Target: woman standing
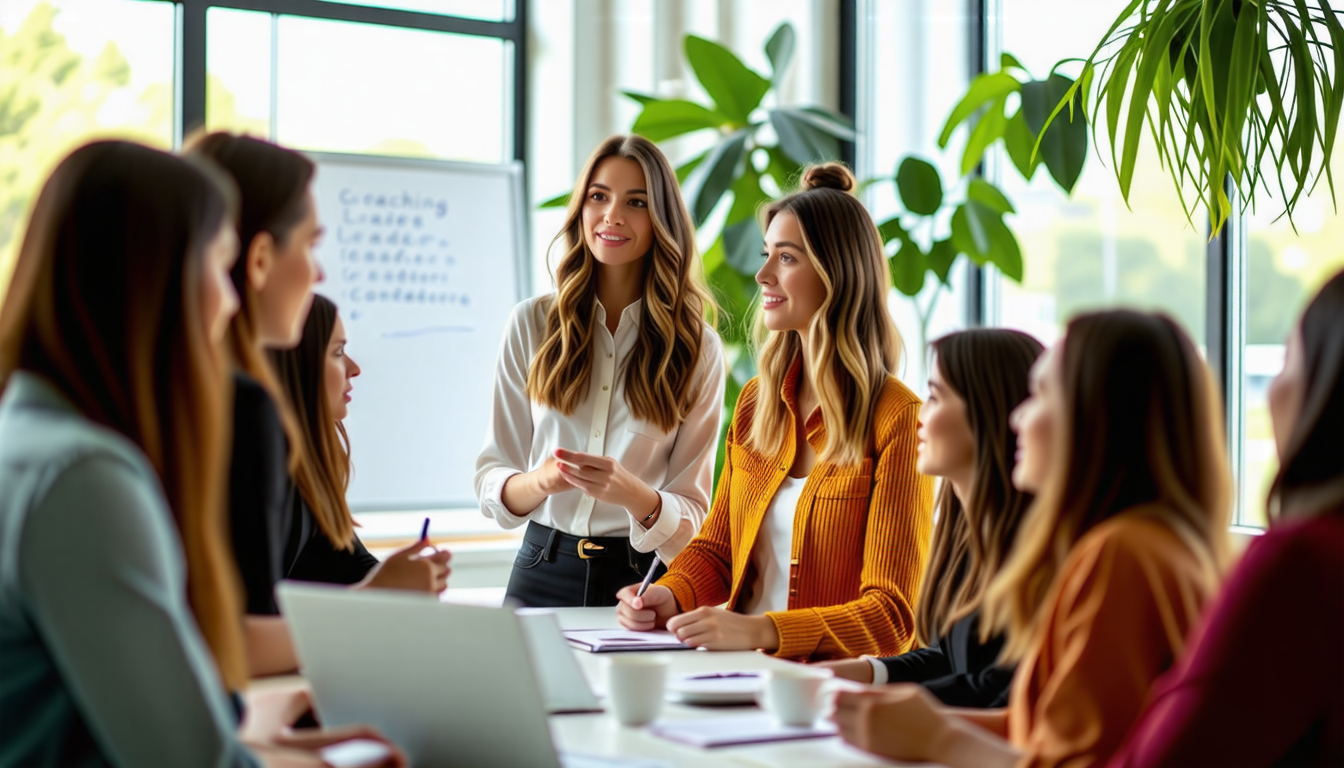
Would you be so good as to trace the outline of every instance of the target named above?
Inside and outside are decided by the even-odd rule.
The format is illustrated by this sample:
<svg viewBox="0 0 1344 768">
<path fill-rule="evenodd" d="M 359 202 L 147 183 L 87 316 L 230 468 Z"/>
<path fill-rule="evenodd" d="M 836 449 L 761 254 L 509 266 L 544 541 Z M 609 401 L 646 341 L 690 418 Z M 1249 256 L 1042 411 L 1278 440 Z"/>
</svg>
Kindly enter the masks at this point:
<svg viewBox="0 0 1344 768">
<path fill-rule="evenodd" d="M 869 213 L 852 193 L 856 180 L 845 166 L 834 163 L 809 168 L 802 177 L 802 191 L 771 204 L 764 213 L 765 261 L 756 277 L 762 293 L 760 324 L 765 339 L 758 358 L 761 374 L 743 387 L 727 437 L 727 451 L 712 510 L 704 528 L 672 565 L 667 575 L 640 597 L 632 587 L 622 591 L 618 617 L 625 627 L 638 630 L 666 627 L 688 644 L 715 650 L 761 649 L 792 659 L 850 658 L 862 654 L 896 654 L 908 650 L 913 640 L 914 603 L 926 561 L 932 517 L 932 481 L 915 470 L 919 399 L 895 378 L 902 342 L 886 307 L 891 278 L 878 233 Z"/>
<path fill-rule="evenodd" d="M 556 271 L 556 292 L 520 303 L 512 313 L 500 349 L 490 427 L 477 466 L 475 485 L 482 512 L 508 529 L 528 524 L 507 590 L 508 596 L 527 606 L 613 606 L 617 589 L 643 578 L 657 552 L 666 563 L 678 554 L 699 528 L 707 507 L 725 380 L 722 346 L 705 317 L 714 304 L 702 283 L 691 222 L 671 166 L 658 148 L 640 136 L 615 136 L 602 143 L 590 157 L 572 195 L 566 224 L 558 236 L 566 248 Z"/>
</svg>

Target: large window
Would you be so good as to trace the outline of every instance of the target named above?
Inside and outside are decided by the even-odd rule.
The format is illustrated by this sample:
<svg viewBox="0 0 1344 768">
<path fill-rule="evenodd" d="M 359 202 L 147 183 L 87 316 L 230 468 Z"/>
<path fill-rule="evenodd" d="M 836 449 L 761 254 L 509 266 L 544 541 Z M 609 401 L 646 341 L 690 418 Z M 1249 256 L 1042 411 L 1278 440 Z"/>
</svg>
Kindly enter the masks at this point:
<svg viewBox="0 0 1344 768">
<path fill-rule="evenodd" d="M 44 180 L 63 157 L 80 144 L 97 137 L 123 137 L 168 149 L 173 143 L 175 102 L 173 86 L 175 17 L 172 4 L 129 0 L 7 0 L 0 4 L 0 54 L 5 58 L 0 83 L 0 296 L 6 288 L 30 207 Z"/>
</svg>

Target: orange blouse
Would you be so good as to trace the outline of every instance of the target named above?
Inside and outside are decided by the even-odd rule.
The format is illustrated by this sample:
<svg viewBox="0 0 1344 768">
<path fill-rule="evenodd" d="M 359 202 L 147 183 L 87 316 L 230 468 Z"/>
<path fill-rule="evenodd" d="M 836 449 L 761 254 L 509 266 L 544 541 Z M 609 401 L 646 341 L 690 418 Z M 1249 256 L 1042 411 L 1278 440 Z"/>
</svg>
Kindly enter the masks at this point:
<svg viewBox="0 0 1344 768">
<path fill-rule="evenodd" d="M 1182 653 L 1187 635 L 1215 586 L 1188 545 L 1167 525 L 1136 508 L 1103 522 L 1086 534 L 1070 552 L 1047 598 L 1036 644 L 1019 665 L 1012 685 L 1007 720 L 1009 740 L 1026 753 L 1018 768 L 1084 768 L 1104 763 L 1118 748 L 1140 712 L 1150 686 Z"/>
<path fill-rule="evenodd" d="M 888 379 L 879 397 L 866 456 L 858 465 L 843 466 L 819 460 L 807 478 L 794 516 L 787 611 L 766 613 L 774 621 L 781 641 L 776 656 L 798 659 L 848 658 L 864 654 L 895 655 L 910 649 L 913 641 L 914 609 L 931 538 L 933 480 L 915 471 L 919 398 L 895 378 Z M 767 510 L 794 461 L 798 418 L 795 397 L 799 366 L 795 365 L 778 393 L 789 407 L 790 431 L 783 450 L 774 455 L 761 454 L 746 444 L 759 394 L 759 377 L 747 383 L 740 395 L 727 437 L 727 453 L 711 509 L 701 531 L 674 560 L 660 584 L 669 587 L 683 611 L 726 603 L 732 611 L 744 604 L 756 577 L 751 554 Z M 826 440 L 825 426 L 818 409 L 805 424 L 808 443 L 819 452 Z"/>
</svg>

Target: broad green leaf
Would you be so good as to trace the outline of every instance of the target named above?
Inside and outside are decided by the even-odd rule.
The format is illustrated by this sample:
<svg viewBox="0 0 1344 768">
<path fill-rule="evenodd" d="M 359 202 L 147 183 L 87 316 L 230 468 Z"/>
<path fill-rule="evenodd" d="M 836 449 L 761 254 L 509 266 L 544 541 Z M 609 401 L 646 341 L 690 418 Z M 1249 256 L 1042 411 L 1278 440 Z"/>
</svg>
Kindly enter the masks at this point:
<svg viewBox="0 0 1344 768">
<path fill-rule="evenodd" d="M 692 171 L 708 156 L 709 150 L 689 160 L 676 168 L 675 172 L 679 183 L 684 184 Z"/>
<path fill-rule="evenodd" d="M 1004 222 L 999 212 L 977 200 L 970 199 L 956 209 L 952 221 L 952 243 L 955 248 L 967 254 L 975 263 L 982 265 L 992 263 L 1009 278 L 1020 282 L 1024 273 L 1020 249 L 1014 235 Z"/>
<path fill-rule="evenodd" d="M 1023 259 L 1017 239 L 1011 230 L 1000 217 L 986 220 L 986 231 L 990 240 L 990 250 L 988 258 L 1005 276 L 1019 283 L 1023 280 Z"/>
<path fill-rule="evenodd" d="M 757 108 L 770 86 L 770 81 L 748 68 L 738 57 L 718 43 L 693 35 L 685 37 L 685 52 L 687 59 L 699 82 L 715 103 L 720 113 L 736 126 L 745 126 L 749 121 L 749 114 Z"/>
<path fill-rule="evenodd" d="M 1015 213 L 1014 207 L 1000 189 L 991 183 L 981 178 L 974 178 L 969 182 L 967 194 L 968 198 L 983 203 L 996 211 L 1000 214 Z"/>
<path fill-rule="evenodd" d="M 739 167 L 744 155 L 745 144 L 750 132 L 745 129 L 730 135 L 709 151 L 705 159 L 691 172 L 683 186 L 683 191 L 689 202 L 692 216 L 697 227 L 703 224 L 725 192 L 731 187 L 737 176 Z"/>
<path fill-rule="evenodd" d="M 1036 143 L 1036 137 L 1027 124 L 1020 108 L 1008 121 L 1003 138 L 1010 160 L 1024 179 L 1030 181 L 1043 160 L 1038 155 L 1034 160 L 1032 156 Z"/>
<path fill-rule="evenodd" d="M 951 239 L 956 249 L 965 254 L 978 265 L 983 266 L 987 261 L 990 245 L 989 236 L 985 230 L 984 219 L 977 213 L 972 213 L 973 206 L 989 210 L 981 204 L 969 200 L 956 208 L 951 221 Z"/>
<path fill-rule="evenodd" d="M 954 108 L 944 125 L 938 140 L 938 146 L 945 149 L 954 129 L 988 103 L 1002 99 L 1020 88 L 1020 83 L 1007 72 L 997 72 L 990 74 L 981 74 L 974 79 L 962 99 Z"/>
<path fill-rule="evenodd" d="M 694 131 L 706 129 L 715 129 L 727 121 L 724 117 L 696 103 L 684 100 L 660 100 L 647 103 L 630 130 L 655 142 L 659 142 Z"/>
<path fill-rule="evenodd" d="M 1026 71 L 1026 68 L 1010 53 L 1005 52 L 1001 53 L 1000 62 L 1000 69 L 1005 70 L 1011 68 L 1015 68 Z"/>
<path fill-rule="evenodd" d="M 921 159 L 912 156 L 904 158 L 897 169 L 896 182 L 901 201 L 905 208 L 912 213 L 928 216 L 934 214 L 942 205 L 944 192 L 939 172 L 933 165 Z"/>
<path fill-rule="evenodd" d="M 1004 136 L 1008 121 L 1004 111 L 1006 95 L 990 103 L 985 111 L 981 113 L 968 138 L 962 157 L 960 171 L 963 176 L 969 173 L 979 165 L 985 152 L 990 145 Z"/>
<path fill-rule="evenodd" d="M 734 196 L 733 202 L 725 221 L 726 226 L 744 221 L 756 222 L 759 206 L 770 199 L 760 186 L 761 177 L 748 158 L 744 162 L 742 172 L 733 183 L 731 190 Z"/>
<path fill-rule="evenodd" d="M 934 242 L 927 254 L 927 266 L 944 285 L 950 285 L 949 276 L 951 268 L 959 254 L 951 239 L 948 238 Z"/>
<path fill-rule="evenodd" d="M 572 194 L 572 190 L 546 200 L 538 204 L 538 209 L 567 208 Z"/>
<path fill-rule="evenodd" d="M 765 44 L 765 51 L 772 67 L 772 86 L 778 88 L 787 71 L 793 55 L 795 46 L 795 33 L 791 24 L 785 22 L 778 27 Z"/>
<path fill-rule="evenodd" d="M 902 226 L 898 217 L 894 217 L 885 221 L 878 226 L 879 234 L 884 244 L 888 244 L 895 242 L 903 241 L 909 238 L 907 230 Z"/>
<path fill-rule="evenodd" d="M 923 288 L 927 269 L 927 256 L 911 239 L 903 239 L 896 253 L 888 259 L 893 286 L 902 293 L 912 297 L 918 295 Z"/>
<path fill-rule="evenodd" d="M 758 225 L 754 220 L 749 219 L 725 226 L 723 233 L 724 259 L 742 275 L 753 276 L 760 269 L 762 261 L 760 257 L 764 240 Z"/>
<path fill-rule="evenodd" d="M 801 175 L 801 165 L 786 155 L 779 146 L 766 148 L 769 159 L 766 172 L 774 181 L 779 188 L 781 195 L 787 194 L 797 189 Z"/>
<path fill-rule="evenodd" d="M 818 128 L 797 109 L 780 108 L 769 111 L 770 120 L 779 140 L 779 145 L 789 157 L 801 164 L 838 159 L 840 154 L 839 140 Z"/>
<path fill-rule="evenodd" d="M 1070 193 L 1080 176 L 1087 156 L 1088 132 L 1084 114 L 1081 109 L 1071 109 L 1072 119 L 1063 115 L 1050 122 L 1042 136 L 1041 132 L 1052 109 L 1057 109 L 1069 93 L 1073 95 L 1072 101 L 1077 105 L 1078 97 L 1074 81 L 1057 73 L 1044 81 L 1032 81 L 1022 85 L 1020 112 L 1027 130 L 1034 136 L 1039 136 L 1037 156 L 1046 166 L 1052 178 L 1066 193 Z"/>
<path fill-rule="evenodd" d="M 858 137 L 852 119 L 844 115 L 836 113 L 817 107 L 803 107 L 795 110 L 799 117 L 811 123 L 818 128 L 841 140 L 852 141 Z"/>
<path fill-rule="evenodd" d="M 661 100 L 657 97 L 632 91 L 626 91 L 622 90 L 620 94 L 635 101 L 642 106 L 654 102 Z"/>
</svg>

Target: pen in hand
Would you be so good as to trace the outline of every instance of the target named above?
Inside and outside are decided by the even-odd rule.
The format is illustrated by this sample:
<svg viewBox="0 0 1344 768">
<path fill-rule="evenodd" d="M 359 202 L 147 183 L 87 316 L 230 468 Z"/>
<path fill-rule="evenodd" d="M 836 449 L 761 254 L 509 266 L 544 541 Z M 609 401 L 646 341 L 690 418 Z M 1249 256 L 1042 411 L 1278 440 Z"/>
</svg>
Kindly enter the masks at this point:
<svg viewBox="0 0 1344 768">
<path fill-rule="evenodd" d="M 636 594 L 636 597 L 641 597 L 649 587 L 655 572 L 661 563 L 659 556 L 656 554 Z"/>
</svg>

